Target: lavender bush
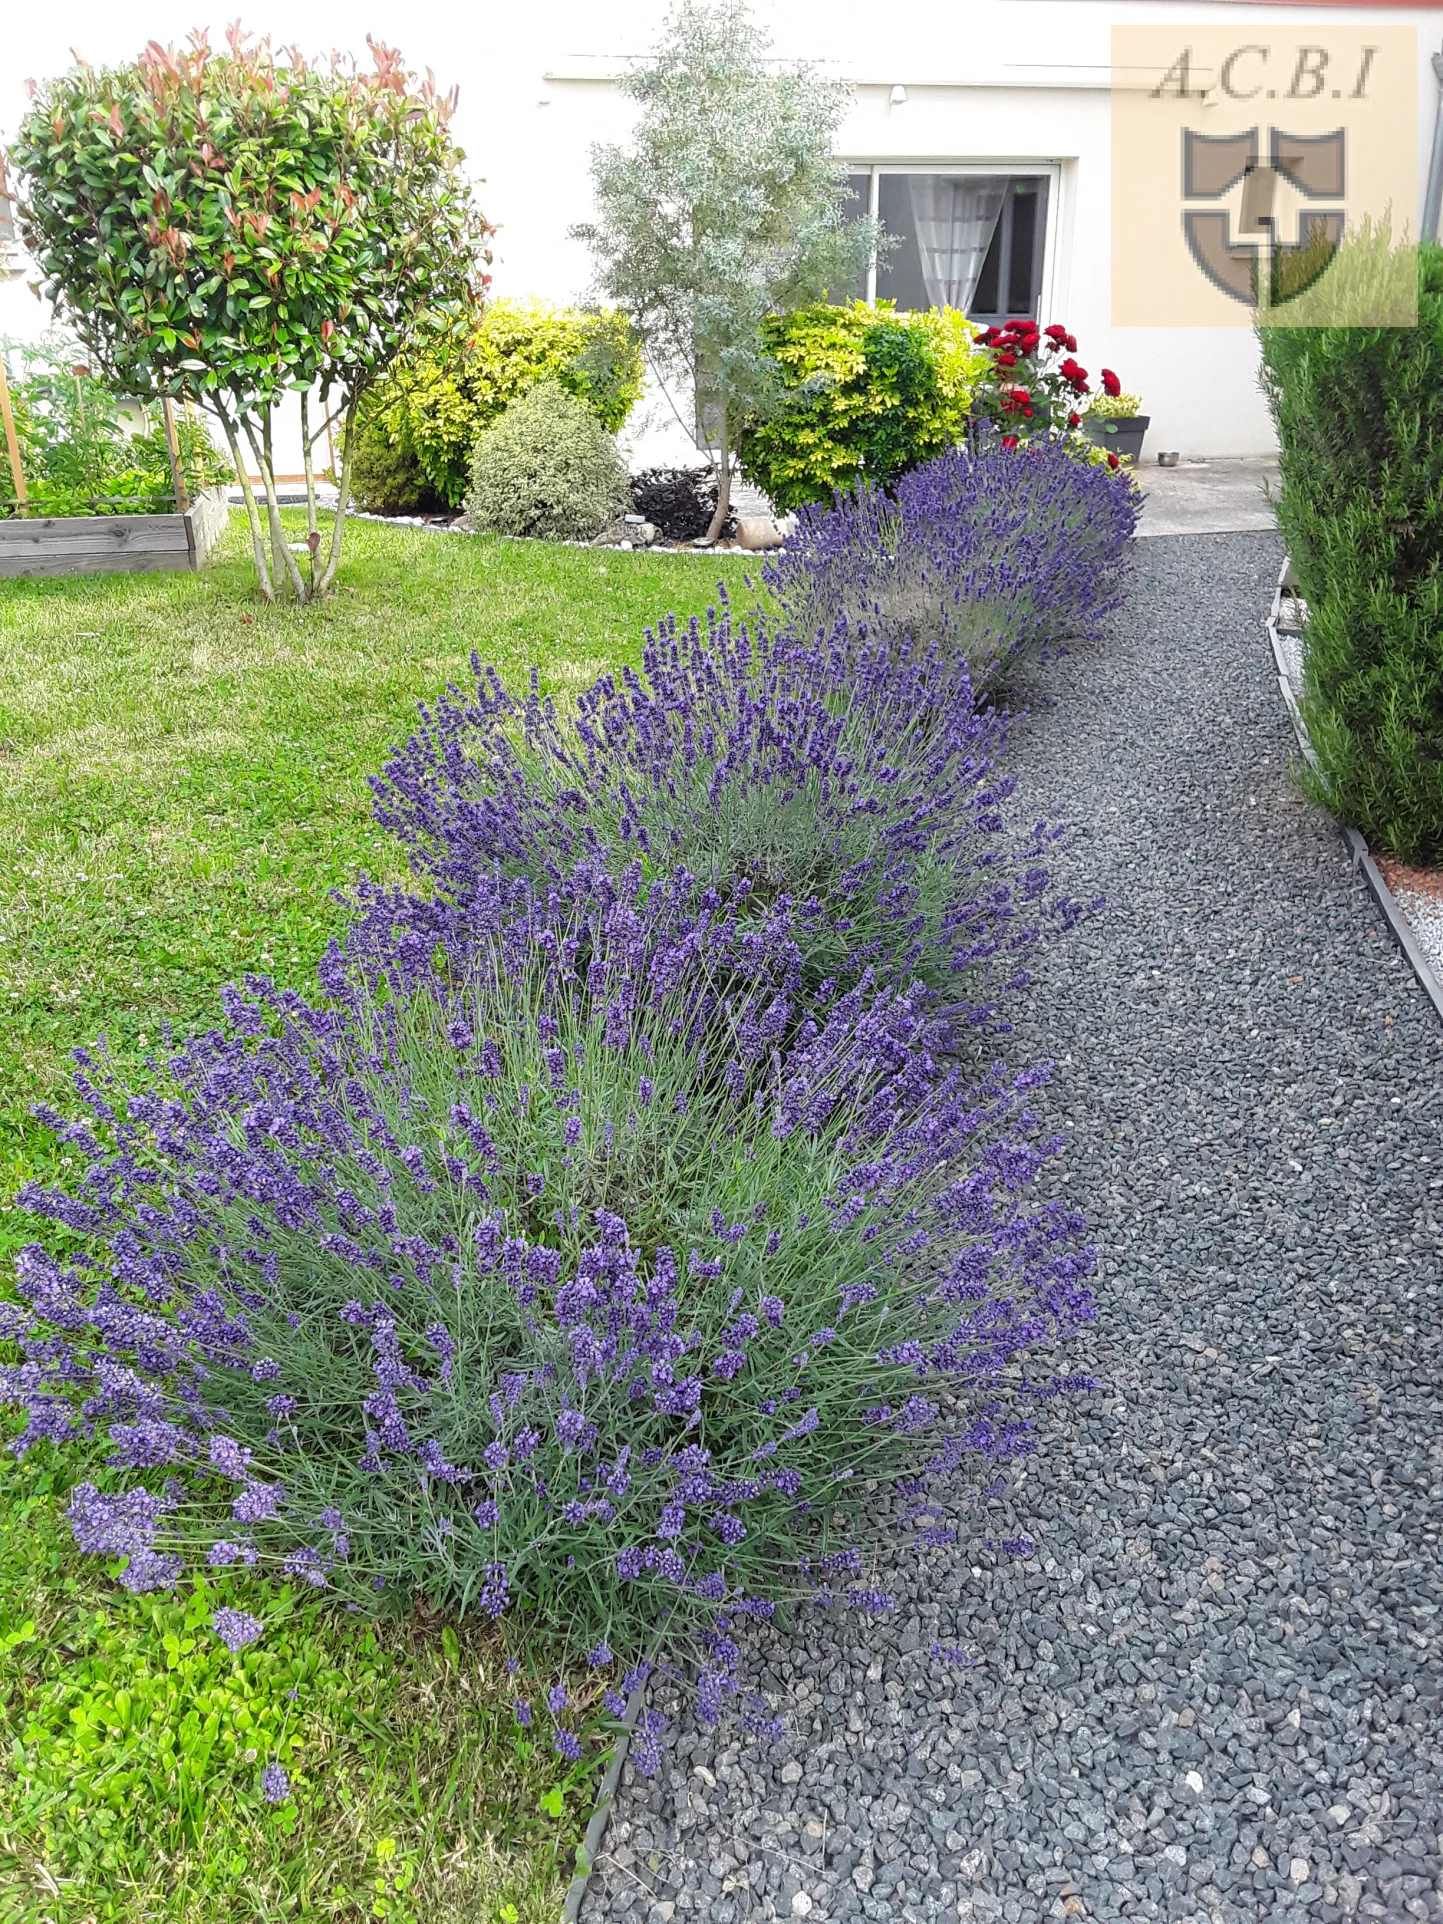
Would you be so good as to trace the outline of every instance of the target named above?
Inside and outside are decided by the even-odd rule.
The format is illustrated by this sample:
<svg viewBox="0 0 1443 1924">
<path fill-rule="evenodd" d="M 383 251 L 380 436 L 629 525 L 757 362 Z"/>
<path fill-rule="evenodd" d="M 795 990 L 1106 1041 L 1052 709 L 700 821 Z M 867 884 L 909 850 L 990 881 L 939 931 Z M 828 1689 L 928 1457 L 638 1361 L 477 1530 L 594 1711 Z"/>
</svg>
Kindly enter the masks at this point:
<svg viewBox="0 0 1443 1924">
<path fill-rule="evenodd" d="M 798 633 L 829 629 L 841 613 L 855 633 L 888 646 L 939 644 L 947 655 L 964 659 L 977 690 L 991 682 L 1009 655 L 1028 642 L 1094 635 L 1123 597 L 1128 539 L 1137 523 L 1138 497 L 1130 479 L 1080 460 L 1057 440 L 1021 446 L 955 447 L 900 479 L 891 493 L 863 485 L 827 510 L 813 505 L 800 510 L 798 531 L 762 576 Z"/>
<path fill-rule="evenodd" d="M 16 1447 L 109 1435 L 111 1489 L 77 1488 L 70 1513 L 81 1548 L 127 1559 L 121 1580 L 136 1591 L 173 1585 L 190 1562 L 251 1564 L 318 1585 L 368 1610 L 429 1600 L 503 1621 L 535 1654 L 581 1656 L 634 1681 L 657 1650 L 687 1658 L 709 1718 L 735 1690 L 736 1624 L 792 1595 L 885 1608 L 864 1574 L 877 1517 L 890 1507 L 930 1542 L 951 1537 L 998 1460 L 1026 1447 L 1024 1356 L 1071 1332 L 1091 1311 L 1077 1217 L 1024 1195 L 1054 1145 L 1025 1107 L 1037 1073 L 967 1079 L 919 991 L 877 990 L 868 978 L 797 1023 L 775 983 L 793 967 L 788 937 L 753 966 L 751 995 L 713 958 L 731 942 L 768 946 L 733 921 L 690 945 L 647 929 L 648 896 L 615 904 L 572 946 L 535 918 L 503 920 L 463 983 L 398 956 L 387 1001 L 332 962 L 328 1009 L 254 979 L 227 996 L 230 1022 L 174 1055 L 167 1092 L 124 1095 L 97 1058 L 76 1079 L 92 1120 L 54 1127 L 89 1167 L 73 1194 L 31 1188 L 24 1202 L 83 1240 L 85 1253 L 62 1261 L 31 1245 L 0 1331 L 21 1347 L 0 1391 L 29 1415 Z M 548 1706 L 562 1753 L 577 1749 L 560 1686 Z"/>
<path fill-rule="evenodd" d="M 966 663 L 929 650 L 855 643 L 844 622 L 805 645 L 761 616 L 737 625 L 725 605 L 707 624 L 648 632 L 641 671 L 601 677 L 565 724 L 536 691 L 520 702 L 475 661 L 476 687 L 422 710 L 422 727 L 373 780 L 378 820 L 397 835 L 439 904 L 464 912 L 516 879 L 570 900 L 591 894 L 597 870 L 637 861 L 648 878 L 682 870 L 751 917 L 789 916 L 807 981 L 854 981 L 868 967 L 900 982 L 919 976 L 979 1022 L 992 1022 L 1002 992 L 1021 981 L 1024 957 L 1045 929 L 1069 927 L 1077 905 L 1049 899 L 1043 853 L 1056 831 L 1042 824 L 1009 842 L 1002 809 L 1014 782 L 1002 769 L 1008 719 L 976 708 Z M 397 919 L 427 920 L 415 906 L 391 898 Z"/>
</svg>

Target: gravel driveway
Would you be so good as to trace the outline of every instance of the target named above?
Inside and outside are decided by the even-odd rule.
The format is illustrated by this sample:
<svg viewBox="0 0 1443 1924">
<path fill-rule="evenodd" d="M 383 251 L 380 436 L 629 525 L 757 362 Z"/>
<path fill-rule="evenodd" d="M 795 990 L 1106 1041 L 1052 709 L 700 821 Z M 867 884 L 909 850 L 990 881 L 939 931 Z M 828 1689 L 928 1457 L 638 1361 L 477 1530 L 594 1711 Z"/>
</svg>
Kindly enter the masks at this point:
<svg viewBox="0 0 1443 1924">
<path fill-rule="evenodd" d="M 1015 1501 L 1039 1553 L 1017 1564 L 912 1556 L 884 1574 L 901 1607 L 880 1625 L 806 1615 L 791 1634 L 757 1644 L 750 1681 L 779 1695 L 792 1735 L 775 1753 L 681 1722 L 655 1785 L 627 1778 L 584 1918 L 1046 1919 L 1440 1918 L 1443 1403 L 1443 1034 L 1328 823 L 1288 785 L 1291 741 L 1262 627 L 1280 556 L 1274 536 L 1236 534 L 1139 543 L 1135 592 L 1118 635 L 1037 672 L 1019 758 L 1027 804 L 1079 825 L 1064 881 L 1076 893 L 1104 890 L 1111 906 L 1047 961 L 1022 1028 L 1030 1049 L 1057 1057 L 1053 1115 L 1069 1136 L 1066 1192 L 1087 1209 L 1103 1259 L 1097 1325 L 1068 1355 L 1105 1386 L 1053 1415 Z M 976 1648 L 981 1666 L 950 1678 L 927 1660 L 933 1638 Z"/>
</svg>

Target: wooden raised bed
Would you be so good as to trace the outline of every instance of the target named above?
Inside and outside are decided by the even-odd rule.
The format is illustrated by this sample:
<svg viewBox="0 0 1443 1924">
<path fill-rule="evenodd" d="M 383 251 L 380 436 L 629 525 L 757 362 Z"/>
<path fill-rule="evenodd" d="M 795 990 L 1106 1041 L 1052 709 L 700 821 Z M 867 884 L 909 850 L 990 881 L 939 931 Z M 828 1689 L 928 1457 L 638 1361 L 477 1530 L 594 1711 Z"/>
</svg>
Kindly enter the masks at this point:
<svg viewBox="0 0 1443 1924">
<path fill-rule="evenodd" d="M 0 520 L 0 577 L 41 577 L 116 572 L 192 571 L 204 566 L 229 514 L 224 492 L 215 488 L 200 496 L 187 511 L 124 516 L 18 517 Z"/>
</svg>

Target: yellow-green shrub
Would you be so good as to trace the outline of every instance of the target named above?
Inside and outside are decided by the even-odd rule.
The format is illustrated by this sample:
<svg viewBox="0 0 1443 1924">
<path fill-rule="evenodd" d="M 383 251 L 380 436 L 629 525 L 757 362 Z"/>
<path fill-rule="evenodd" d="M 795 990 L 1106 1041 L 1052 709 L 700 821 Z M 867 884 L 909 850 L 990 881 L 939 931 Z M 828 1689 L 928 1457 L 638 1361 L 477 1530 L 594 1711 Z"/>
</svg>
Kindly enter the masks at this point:
<svg viewBox="0 0 1443 1924">
<path fill-rule="evenodd" d="M 741 467 L 784 511 L 812 500 L 826 500 L 865 473 L 869 480 L 886 482 L 963 438 L 973 389 L 988 360 L 964 314 L 950 308 L 899 314 L 892 303 L 818 304 L 764 321 L 763 338 L 779 369 L 788 398 L 778 413 L 748 423 L 741 441 Z"/>
<path fill-rule="evenodd" d="M 447 505 L 459 506 L 467 490 L 473 451 L 480 436 L 512 402 L 544 380 L 553 380 L 588 406 L 609 434 L 618 431 L 642 391 L 642 358 L 625 316 L 614 310 L 563 309 L 497 299 L 489 304 L 478 321 L 428 347 L 424 353 L 396 365 L 376 390 L 365 411 L 364 434 L 380 434 Z"/>
</svg>

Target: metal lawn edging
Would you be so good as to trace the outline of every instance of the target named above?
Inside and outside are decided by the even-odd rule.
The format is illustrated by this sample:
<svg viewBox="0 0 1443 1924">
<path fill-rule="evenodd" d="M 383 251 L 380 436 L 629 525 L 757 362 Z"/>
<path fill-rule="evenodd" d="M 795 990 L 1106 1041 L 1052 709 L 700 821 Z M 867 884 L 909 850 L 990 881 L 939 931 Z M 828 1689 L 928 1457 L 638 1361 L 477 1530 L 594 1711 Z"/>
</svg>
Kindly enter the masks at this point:
<svg viewBox="0 0 1443 1924">
<path fill-rule="evenodd" d="M 1339 822 L 1340 832 L 1352 855 L 1354 873 L 1361 871 L 1394 937 L 1439 1016 L 1443 1020 L 1443 986 L 1397 900 L 1378 867 L 1357 827 Z M 1297 702 L 1277 633 L 1283 591 L 1290 574 L 1290 562 L 1284 559 L 1266 626 L 1276 666 L 1278 683 L 1301 751 L 1320 781 L 1327 782 Z"/>
<path fill-rule="evenodd" d="M 642 1685 L 633 1692 L 628 1702 L 614 1751 L 601 1782 L 596 1802 L 577 1853 L 577 1870 L 567 1891 L 560 1916 L 560 1924 L 577 1923 L 615 1802 L 621 1774 L 629 1748 L 629 1744 L 644 1703 L 645 1689 Z"/>
</svg>

